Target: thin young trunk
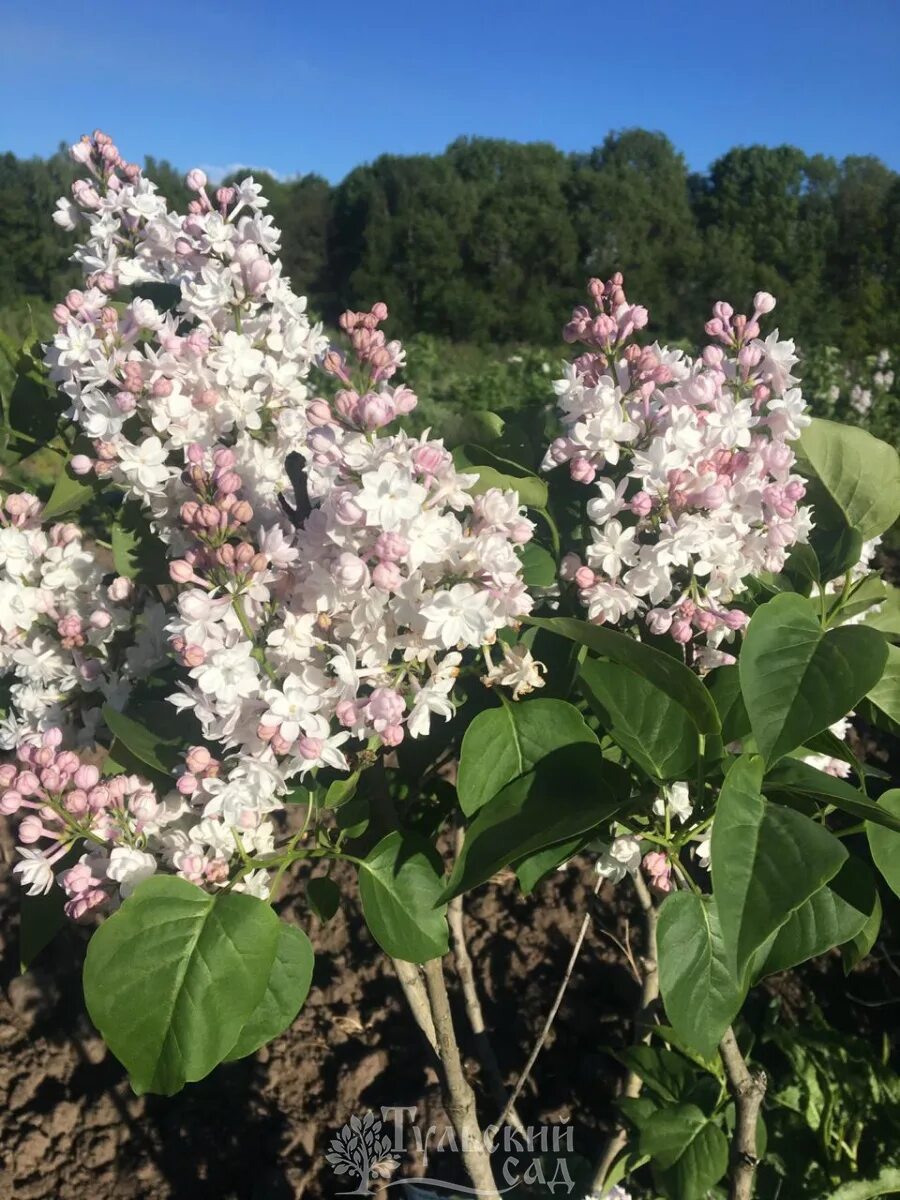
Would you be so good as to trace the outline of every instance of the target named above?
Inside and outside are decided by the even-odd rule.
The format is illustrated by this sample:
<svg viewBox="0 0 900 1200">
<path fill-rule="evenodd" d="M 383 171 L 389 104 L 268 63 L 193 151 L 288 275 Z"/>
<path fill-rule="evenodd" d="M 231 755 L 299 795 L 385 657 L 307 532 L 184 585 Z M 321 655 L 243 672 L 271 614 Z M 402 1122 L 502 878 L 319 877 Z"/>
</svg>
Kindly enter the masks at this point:
<svg viewBox="0 0 900 1200">
<path fill-rule="evenodd" d="M 650 1012 L 659 995 L 659 987 L 656 931 L 658 920 L 658 912 L 648 888 L 638 868 L 633 877 L 633 882 L 643 914 L 645 933 L 645 952 L 640 961 L 641 983 L 640 1005 L 636 1014 L 633 1040 L 635 1044 L 650 1042 L 651 1035 Z M 606 1179 L 612 1166 L 627 1143 L 628 1133 L 624 1123 L 619 1122 L 605 1144 L 594 1175 L 592 1191 L 602 1197 Z M 627 1075 L 622 1095 L 629 1098 L 636 1098 L 642 1090 L 642 1079 L 633 1071 Z"/>
<path fill-rule="evenodd" d="M 732 1028 L 728 1028 L 722 1039 L 719 1050 L 736 1108 L 736 1123 L 731 1149 L 731 1166 L 729 1200 L 748 1200 L 752 1197 L 755 1174 L 759 1161 L 757 1153 L 757 1129 L 759 1114 L 765 1094 L 767 1081 L 764 1071 L 751 1072 L 739 1048 Z"/>
<path fill-rule="evenodd" d="M 479 1125 L 474 1092 L 465 1077 L 455 1032 L 445 983 L 442 960 L 438 957 L 424 964 L 425 980 L 433 1018 L 437 1044 L 444 1075 L 446 1108 L 459 1139 L 464 1163 L 474 1186 L 481 1196 L 494 1200 L 499 1200 L 484 1135 Z"/>
<path fill-rule="evenodd" d="M 477 986 L 473 964 L 468 949 L 462 896 L 457 896 L 448 903 L 448 920 L 453 940 L 453 950 L 457 973 L 461 983 L 465 1007 L 474 1038 L 477 1057 L 482 1066 L 489 1091 L 498 1111 L 505 1110 L 507 1102 L 506 1090 L 494 1049 L 487 1031 Z M 514 1106 L 509 1111 L 509 1123 L 520 1133 L 526 1132 Z M 458 828 L 456 838 L 456 852 L 459 856 L 463 832 Z"/>
</svg>

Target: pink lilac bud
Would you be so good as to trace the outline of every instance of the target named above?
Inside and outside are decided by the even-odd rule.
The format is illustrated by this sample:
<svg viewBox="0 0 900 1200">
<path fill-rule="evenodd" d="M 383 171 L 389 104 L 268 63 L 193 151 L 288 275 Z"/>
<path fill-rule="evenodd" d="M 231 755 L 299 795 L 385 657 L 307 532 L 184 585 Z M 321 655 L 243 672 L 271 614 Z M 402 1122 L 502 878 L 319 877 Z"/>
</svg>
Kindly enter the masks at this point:
<svg viewBox="0 0 900 1200">
<path fill-rule="evenodd" d="M 761 291 L 754 296 L 754 310 L 759 315 L 769 314 L 776 306 L 776 298 L 769 293 Z"/>
<path fill-rule="evenodd" d="M 358 419 L 363 428 L 369 431 L 384 427 L 395 418 L 396 412 L 390 398 L 382 393 L 368 393 L 359 401 Z"/>
<path fill-rule="evenodd" d="M 194 394 L 191 401 L 194 408 L 203 411 L 213 409 L 218 403 L 220 398 L 218 393 L 213 389 L 206 389 Z"/>
<path fill-rule="evenodd" d="M 731 609 L 721 614 L 721 620 L 729 629 L 737 631 L 743 629 L 749 622 L 749 616 L 741 610 L 735 609 Z"/>
<path fill-rule="evenodd" d="M 368 706 L 369 719 L 375 721 L 382 721 L 389 724 L 397 723 L 404 713 L 405 705 L 404 698 L 390 688 L 380 687 L 374 690 L 369 699 Z"/>
<path fill-rule="evenodd" d="M 418 399 L 415 393 L 409 388 L 404 385 L 395 389 L 392 398 L 394 407 L 397 415 L 407 415 L 415 409 L 418 403 Z"/>
<path fill-rule="evenodd" d="M 653 504 L 652 499 L 646 491 L 640 490 L 631 500 L 629 506 L 631 512 L 640 518 L 648 516 L 652 509 Z"/>
<path fill-rule="evenodd" d="M 596 476 L 596 468 L 591 464 L 589 460 L 583 457 L 578 457 L 571 460 L 570 465 L 570 474 L 573 481 L 584 484 L 590 484 Z"/>
<path fill-rule="evenodd" d="M 107 594 L 112 601 L 117 602 L 122 602 L 128 599 L 132 595 L 134 590 L 132 581 L 126 577 L 122 576 L 116 576 L 107 589 Z"/>
<path fill-rule="evenodd" d="M 720 347 L 714 346 L 706 346 L 702 353 L 702 358 L 706 366 L 714 370 L 720 368 L 724 360 L 724 352 Z M 708 334 L 710 331 L 707 326 Z"/>
<path fill-rule="evenodd" d="M 404 731 L 402 726 L 396 724 L 387 726 L 380 731 L 380 737 L 384 744 L 390 747 L 395 747 L 401 744 L 404 739 Z"/>
<path fill-rule="evenodd" d="M 373 551 L 374 555 L 383 562 L 400 562 L 408 555 L 410 547 L 407 539 L 402 535 L 395 532 L 384 532 L 377 538 Z"/>
<path fill-rule="evenodd" d="M 449 464 L 450 457 L 446 450 L 436 446 L 425 445 L 418 448 L 413 455 L 413 466 L 418 473 L 425 475 L 436 475 Z"/>
<path fill-rule="evenodd" d="M 0 764 L 0 788 L 8 788 L 12 786 L 16 778 L 17 770 L 14 764 L 10 763 Z"/>
<path fill-rule="evenodd" d="M 190 668 L 196 668 L 202 666 L 206 660 L 206 653 L 202 646 L 196 644 L 186 645 L 182 653 L 182 658 L 185 665 Z"/>
<path fill-rule="evenodd" d="M 98 784 L 100 777 L 100 773 L 98 767 L 92 764 L 84 764 L 75 772 L 74 781 L 77 787 L 87 790 L 94 788 Z"/>
<path fill-rule="evenodd" d="M 375 566 L 372 572 L 372 581 L 374 586 L 380 590 L 387 592 L 397 592 L 403 583 L 403 577 L 398 565 L 394 562 L 381 561 Z"/>
<path fill-rule="evenodd" d="M 672 622 L 670 630 L 671 635 L 674 641 L 679 644 L 686 644 L 691 641 L 692 635 L 691 623 L 689 619 L 681 618 Z"/>
<path fill-rule="evenodd" d="M 654 851 L 647 854 L 643 860 L 643 866 L 649 877 L 652 886 L 662 893 L 667 893 L 672 890 L 671 873 L 671 866 L 666 856 L 661 853 Z"/>
<path fill-rule="evenodd" d="M 241 478 L 234 470 L 226 470 L 219 475 L 216 480 L 217 491 L 223 495 L 238 492 L 243 484 Z"/>
<path fill-rule="evenodd" d="M 316 398 L 307 407 L 307 417 L 311 425 L 316 426 L 321 426 L 330 424 L 333 420 L 333 415 L 327 402 L 320 398 Z"/>
<path fill-rule="evenodd" d="M 509 528 L 508 533 L 511 541 L 517 545 L 523 545 L 529 542 L 532 538 L 534 534 L 534 528 L 531 522 L 523 519 L 515 522 Z"/>
<path fill-rule="evenodd" d="M 73 896 L 83 893 L 96 886 L 99 881 L 94 877 L 90 868 L 86 863 L 77 863 L 59 876 L 59 881 L 68 895 Z"/>
<path fill-rule="evenodd" d="M 190 564 L 183 560 L 173 560 L 169 565 L 169 573 L 172 580 L 177 583 L 188 583 L 194 579 L 194 572 Z"/>
<path fill-rule="evenodd" d="M 654 608 L 647 613 L 646 620 L 647 626 L 654 635 L 660 636 L 669 632 L 673 622 L 673 613 L 669 610 L 658 608 Z"/>
<path fill-rule="evenodd" d="M 0 813 L 7 816 L 14 815 L 19 809 L 23 802 L 23 796 L 17 789 L 8 789 L 0 799 Z"/>
<path fill-rule="evenodd" d="M 39 817 L 32 815 L 28 815 L 21 822 L 18 829 L 18 837 L 21 842 L 26 845 L 30 845 L 36 843 L 46 832 Z"/>
<path fill-rule="evenodd" d="M 189 190 L 198 192 L 206 187 L 208 180 L 206 173 L 202 169 L 194 168 L 188 172 L 185 178 L 185 183 Z"/>
<path fill-rule="evenodd" d="M 74 921 L 78 921 L 106 902 L 108 897 L 101 888 L 93 888 L 78 895 L 65 903 L 64 908 L 67 917 Z"/>
<path fill-rule="evenodd" d="M 232 521 L 235 525 L 241 525 L 249 523 L 252 519 L 253 515 L 253 509 L 249 502 L 245 500 L 239 500 L 233 507 L 230 513 Z"/>
<path fill-rule="evenodd" d="M 196 774 L 200 774 L 207 770 L 213 760 L 209 751 L 206 747 L 200 746 L 190 747 L 185 760 L 188 770 Z"/>
<path fill-rule="evenodd" d="M 74 474 L 80 477 L 86 476 L 92 472 L 94 468 L 93 460 L 85 455 L 80 454 L 72 457 L 69 464 L 71 469 Z"/>
<path fill-rule="evenodd" d="M 592 587 L 595 583 L 597 578 L 593 570 L 586 566 L 581 566 L 576 571 L 574 577 L 574 581 L 579 588 L 583 590 Z"/>
<path fill-rule="evenodd" d="M 186 796 L 190 796 L 196 792 L 199 786 L 198 781 L 194 775 L 190 774 L 186 774 L 179 777 L 176 783 L 176 787 L 179 793 Z"/>
<path fill-rule="evenodd" d="M 351 700 L 346 699 L 339 701 L 335 708 L 335 714 L 339 722 L 345 727 L 350 728 L 357 726 L 361 719 L 357 703 Z"/>
<path fill-rule="evenodd" d="M 98 609 L 91 613 L 89 620 L 91 626 L 96 629 L 101 630 L 105 630 L 111 625 L 112 621 L 111 615 L 108 611 Z"/>
<path fill-rule="evenodd" d="M 22 796 L 27 797 L 39 793 L 41 789 L 41 785 L 37 775 L 33 772 L 28 770 L 20 772 L 16 781 L 16 789 Z"/>
<path fill-rule="evenodd" d="M 308 760 L 320 759 L 324 747 L 324 743 L 323 739 L 314 737 L 302 736 L 297 743 L 297 751 L 300 756 Z"/>
</svg>

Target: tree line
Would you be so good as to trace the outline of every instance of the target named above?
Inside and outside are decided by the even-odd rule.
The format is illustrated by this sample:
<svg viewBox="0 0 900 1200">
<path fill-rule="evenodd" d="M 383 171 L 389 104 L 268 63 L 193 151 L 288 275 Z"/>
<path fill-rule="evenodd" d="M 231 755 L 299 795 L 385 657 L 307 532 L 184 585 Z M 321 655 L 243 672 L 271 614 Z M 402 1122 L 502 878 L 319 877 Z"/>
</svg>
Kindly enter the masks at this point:
<svg viewBox="0 0 900 1200">
<path fill-rule="evenodd" d="M 392 333 L 427 332 L 459 341 L 555 345 L 568 310 L 583 297 L 586 276 L 624 271 L 629 295 L 651 309 L 651 334 L 694 340 L 713 300 L 723 298 L 745 307 L 756 290 L 769 290 L 779 298 L 778 318 L 806 346 L 834 344 L 852 358 L 900 342 L 900 177 L 874 156 L 831 158 L 790 147 L 735 147 L 713 163 L 707 173 L 693 173 L 665 135 L 636 129 L 612 134 L 588 153 L 564 153 L 549 144 L 461 137 L 439 155 L 385 156 L 353 170 L 336 186 L 311 173 L 284 182 L 254 171 L 264 184 L 276 222 L 282 227 L 284 268 L 320 316 L 333 321 L 340 310 L 384 299 L 392 311 Z M 62 150 L 47 160 L 0 155 L 0 306 L 17 306 L 26 298 L 54 301 L 75 279 L 66 262 L 72 240 L 49 220 L 57 196 L 67 191 L 76 172 Z M 186 200 L 182 176 L 168 163 L 147 158 L 145 168 L 174 206 Z"/>
</svg>

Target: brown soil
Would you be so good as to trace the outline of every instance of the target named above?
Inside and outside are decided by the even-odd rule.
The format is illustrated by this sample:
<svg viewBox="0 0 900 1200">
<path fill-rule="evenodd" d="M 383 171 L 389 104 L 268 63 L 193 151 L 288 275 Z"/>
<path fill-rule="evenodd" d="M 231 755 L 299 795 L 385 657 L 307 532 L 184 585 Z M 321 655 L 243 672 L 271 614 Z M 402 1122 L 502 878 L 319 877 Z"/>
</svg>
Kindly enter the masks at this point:
<svg viewBox="0 0 900 1200">
<path fill-rule="evenodd" d="M 172 1199 L 271 1200 L 334 1195 L 352 1185 L 334 1175 L 323 1157 L 331 1138 L 352 1115 L 386 1106 L 417 1107 L 419 1126 L 445 1126 L 434 1071 L 390 966 L 369 935 L 353 901 L 324 927 L 314 920 L 310 931 L 318 957 L 310 1000 L 290 1030 L 251 1059 L 222 1067 L 174 1098 L 137 1097 L 85 1016 L 79 984 L 85 931 L 68 928 L 23 977 L 17 970 L 17 890 L 5 865 L 0 883 L 0 944 L 3 960 L 0 1000 L 0 1197 L 7 1200 L 168 1200 Z M 512 1084 L 551 1003 L 591 893 L 578 872 L 570 868 L 543 886 L 535 898 L 522 898 L 512 879 L 487 886 L 468 900 L 471 951 L 479 974 L 485 1013 L 503 1074 Z M 610 891 L 602 898 L 560 1014 L 518 1109 L 527 1124 L 572 1122 L 576 1152 L 591 1160 L 610 1117 L 617 1067 L 598 1046 L 628 1036 L 621 1014 L 631 1011 L 637 993 L 621 953 L 600 928 L 625 936 L 625 921 Z M 429 1159 L 428 1175 L 463 1183 L 456 1155 L 440 1154 Z M 486 1123 L 496 1118 L 473 1057 L 466 1059 Z M 467 1031 L 452 971 L 451 983 L 459 1030 Z M 417 1174 L 423 1166 L 413 1153 L 399 1171 Z"/>
</svg>

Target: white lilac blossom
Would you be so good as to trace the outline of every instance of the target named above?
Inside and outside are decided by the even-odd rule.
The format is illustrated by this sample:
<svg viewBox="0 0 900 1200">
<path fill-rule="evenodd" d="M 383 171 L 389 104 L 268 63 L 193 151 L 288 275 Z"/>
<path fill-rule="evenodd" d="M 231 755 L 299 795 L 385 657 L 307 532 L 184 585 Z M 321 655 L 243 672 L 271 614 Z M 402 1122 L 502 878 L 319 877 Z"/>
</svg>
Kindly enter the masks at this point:
<svg viewBox="0 0 900 1200">
<path fill-rule="evenodd" d="M 776 304 L 768 293 L 757 293 L 752 317 L 735 316 L 730 305 L 718 303 L 705 331 L 720 344 L 707 346 L 698 360 L 656 344 L 641 348 L 629 339 L 648 322 L 647 310 L 627 303 L 619 274 L 606 283 L 593 279 L 589 286 L 597 313 L 578 307 L 565 331 L 566 341 L 585 343 L 588 349 L 555 385 L 564 432 L 547 450 L 545 470 L 567 463 L 573 479 L 590 489 L 586 507 L 592 540 L 583 555 L 569 554 L 563 565 L 563 578 L 574 585 L 591 621 L 615 624 L 640 617 L 651 631 L 687 646 L 703 634 L 705 645 L 692 645 L 693 663 L 703 671 L 734 659 L 719 647 L 746 624 L 746 615 L 731 604 L 745 589 L 747 576 L 781 569 L 793 544 L 806 540 L 811 524 L 810 509 L 800 505 L 806 486 L 792 470 L 796 457 L 790 446 L 810 420 L 792 369 L 797 361 L 792 341 L 779 341 L 776 332 L 762 340 L 758 320 Z"/>
<path fill-rule="evenodd" d="M 64 228 L 88 227 L 74 255 L 85 279 L 53 312 L 59 329 L 45 351 L 49 374 L 64 394 L 81 444 L 69 467 L 137 505 L 168 552 L 171 581 L 164 603 L 109 571 L 73 525 L 42 529 L 34 497 L 7 497 L 0 532 L 0 657 L 14 677 L 12 713 L 1 735 L 20 759 L 2 778 L 4 812 L 25 812 L 19 873 L 31 891 L 47 890 L 61 857 L 76 844 L 86 853 L 60 877 L 72 916 L 115 905 L 152 872 L 162 868 L 206 887 L 231 886 L 265 896 L 271 880 L 253 857 L 273 851 L 275 814 L 294 781 L 324 767 L 347 773 L 367 751 L 424 735 L 455 712 L 452 693 L 465 650 L 484 651 L 532 608 L 517 552 L 534 531 L 515 492 L 494 488 L 476 495 L 477 476 L 458 472 L 442 441 L 386 428 L 416 407 L 417 397 L 396 379 L 405 351 L 379 329 L 388 314 L 384 304 L 340 318 L 349 349 L 331 348 L 274 257 L 281 237 L 252 178 L 209 195 L 201 170 L 187 176 L 195 197 L 184 214 L 173 213 L 136 166 L 124 162 L 108 135 L 98 132 L 74 146 L 71 156 L 89 172 L 54 216 Z M 192 713 L 207 744 L 189 749 L 171 788 L 160 791 L 135 775 L 106 778 L 62 744 L 95 742 L 103 703 L 125 710 L 135 682 L 161 662 L 176 674 L 167 699 L 179 713 Z M 542 684 L 539 663 L 507 652 L 490 679 L 520 695 Z"/>
<path fill-rule="evenodd" d="M 79 695 L 94 697 L 99 703 L 114 700 L 117 689 L 128 679 L 133 683 L 154 661 L 146 652 L 146 639 L 140 637 L 132 643 L 133 656 L 127 660 L 116 643 L 117 634 L 140 623 L 147 598 L 135 599 L 132 583 L 103 569 L 80 528 L 69 522 L 42 523 L 43 507 L 35 496 L 22 492 L 0 497 L 0 670 L 11 677 L 8 713 L 0 725 L 0 748 L 11 749 L 27 735 L 54 726 L 64 726 L 75 738 L 86 734 L 83 717 L 70 700 Z"/>
</svg>

